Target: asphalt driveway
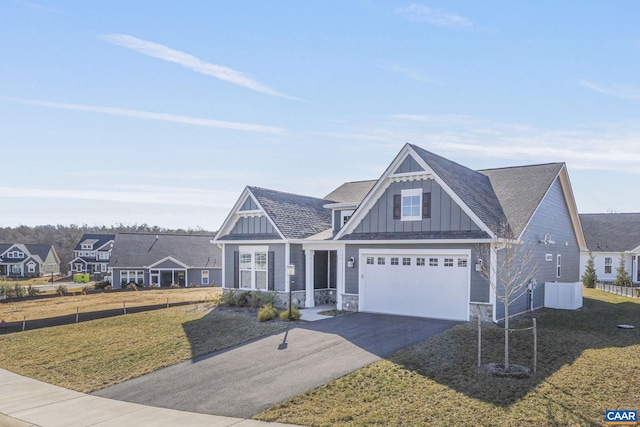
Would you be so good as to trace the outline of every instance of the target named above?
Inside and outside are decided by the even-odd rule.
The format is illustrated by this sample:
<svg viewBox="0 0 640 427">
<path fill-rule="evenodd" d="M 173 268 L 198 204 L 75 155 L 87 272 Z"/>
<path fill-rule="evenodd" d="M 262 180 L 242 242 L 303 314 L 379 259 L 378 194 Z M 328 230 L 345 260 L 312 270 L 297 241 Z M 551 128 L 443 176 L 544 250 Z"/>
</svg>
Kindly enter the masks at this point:
<svg viewBox="0 0 640 427">
<path fill-rule="evenodd" d="M 97 391 L 95 395 L 153 406 L 210 414 L 248 418 L 280 402 L 315 388 L 390 355 L 403 348 L 427 339 L 448 329 L 461 322 L 364 313 L 354 313 L 311 323 L 185 362 Z"/>
</svg>

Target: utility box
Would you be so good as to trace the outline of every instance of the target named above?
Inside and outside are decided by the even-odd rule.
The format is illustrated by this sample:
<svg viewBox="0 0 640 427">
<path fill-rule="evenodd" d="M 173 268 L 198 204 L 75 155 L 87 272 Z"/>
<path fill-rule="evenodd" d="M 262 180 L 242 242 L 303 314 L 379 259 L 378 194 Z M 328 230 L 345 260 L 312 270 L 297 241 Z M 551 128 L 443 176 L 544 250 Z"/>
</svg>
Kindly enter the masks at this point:
<svg viewBox="0 0 640 427">
<path fill-rule="evenodd" d="M 86 273 L 77 273 L 73 275 L 73 279 L 74 283 L 88 283 L 90 279 L 90 275 Z"/>
<path fill-rule="evenodd" d="M 545 282 L 545 288 L 544 307 L 559 309 L 575 310 L 582 307 L 583 291 L 582 293 L 583 287 L 581 282 L 570 283 L 554 282 Z"/>
</svg>

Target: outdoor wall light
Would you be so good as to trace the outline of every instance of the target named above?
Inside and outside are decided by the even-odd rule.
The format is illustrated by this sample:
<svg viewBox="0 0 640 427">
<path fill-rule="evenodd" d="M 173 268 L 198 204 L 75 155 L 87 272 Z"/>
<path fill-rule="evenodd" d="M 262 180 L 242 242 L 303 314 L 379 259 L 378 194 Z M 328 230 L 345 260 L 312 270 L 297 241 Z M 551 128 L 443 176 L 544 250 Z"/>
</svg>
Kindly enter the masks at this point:
<svg viewBox="0 0 640 427">
<path fill-rule="evenodd" d="M 482 259 L 477 259 L 475 265 L 475 269 L 477 272 L 481 272 L 483 269 L 483 263 Z"/>
<path fill-rule="evenodd" d="M 355 260 L 354 257 L 350 257 L 348 261 L 347 262 L 347 267 L 350 268 L 354 268 L 355 264 Z"/>
</svg>

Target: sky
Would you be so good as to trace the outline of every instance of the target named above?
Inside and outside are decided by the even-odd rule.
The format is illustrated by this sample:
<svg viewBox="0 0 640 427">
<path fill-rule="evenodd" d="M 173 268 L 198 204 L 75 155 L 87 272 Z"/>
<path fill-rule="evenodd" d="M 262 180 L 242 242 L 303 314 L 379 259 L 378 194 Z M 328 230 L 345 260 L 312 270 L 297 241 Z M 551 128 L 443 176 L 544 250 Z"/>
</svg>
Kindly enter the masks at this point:
<svg viewBox="0 0 640 427">
<path fill-rule="evenodd" d="M 473 169 L 556 162 L 566 162 L 579 212 L 640 212 L 640 75 L 640 1 L 424 1 L 245 1 L 84 1 L 0 0 L 0 226 L 153 224 L 165 228 L 217 230 L 247 185 L 323 198 L 343 182 L 378 178 L 407 141 Z"/>
</svg>

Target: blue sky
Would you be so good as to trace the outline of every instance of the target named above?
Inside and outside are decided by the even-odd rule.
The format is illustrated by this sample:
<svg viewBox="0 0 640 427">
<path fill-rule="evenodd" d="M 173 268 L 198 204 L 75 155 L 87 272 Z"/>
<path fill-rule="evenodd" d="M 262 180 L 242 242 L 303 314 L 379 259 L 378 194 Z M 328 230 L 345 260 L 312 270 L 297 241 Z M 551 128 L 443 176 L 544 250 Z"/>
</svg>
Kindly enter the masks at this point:
<svg viewBox="0 0 640 427">
<path fill-rule="evenodd" d="M 435 2 L 385 1 L 128 1 L 88 2 L 84 1 L 0 0 L 0 161 L 3 179 L 0 183 L 0 226 L 55 224 L 147 224 L 170 228 L 218 229 L 246 184 L 321 197 L 343 182 L 377 178 L 407 141 L 475 169 L 566 161 L 580 212 L 640 212 L 640 26 L 638 1 Z"/>
</svg>

